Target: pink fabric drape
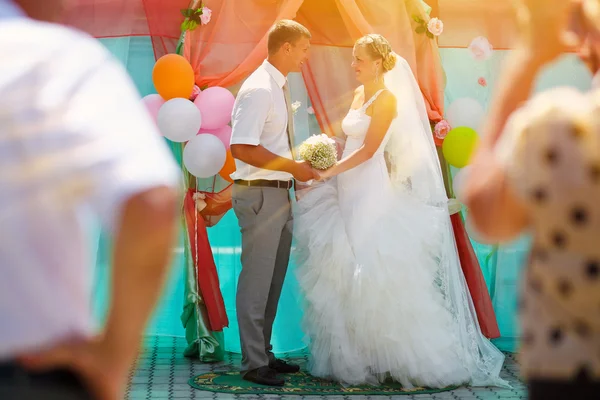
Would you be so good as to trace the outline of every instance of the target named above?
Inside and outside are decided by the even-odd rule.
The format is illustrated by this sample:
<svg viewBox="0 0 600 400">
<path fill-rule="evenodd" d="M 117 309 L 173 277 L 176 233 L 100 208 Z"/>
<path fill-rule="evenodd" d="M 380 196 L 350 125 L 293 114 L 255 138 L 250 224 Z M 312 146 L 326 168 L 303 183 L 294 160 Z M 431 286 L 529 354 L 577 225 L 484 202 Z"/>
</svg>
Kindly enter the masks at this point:
<svg viewBox="0 0 600 400">
<path fill-rule="evenodd" d="M 64 23 L 86 32 L 95 37 L 100 38 L 131 36 L 151 36 L 156 58 L 174 51 L 180 35 L 180 25 L 183 19 L 180 10 L 188 8 L 189 0 L 72 0 L 67 2 L 63 19 Z"/>
<path fill-rule="evenodd" d="M 189 32 L 184 45 L 184 56 L 190 61 L 196 74 L 196 83 L 200 86 L 217 86 L 228 87 L 237 83 L 248 76 L 262 61 L 266 56 L 266 48 L 267 32 L 274 21 L 281 19 L 293 19 L 304 0 L 281 0 L 277 1 L 259 0 L 246 0 L 239 2 L 220 0 L 207 0 L 204 4 L 213 10 L 213 19 L 210 24 Z"/>
<path fill-rule="evenodd" d="M 355 40 L 365 34 L 375 32 L 382 34 L 388 38 L 396 52 L 407 60 L 416 76 L 425 98 L 430 118 L 435 121 L 440 120 L 443 114 L 443 74 L 436 41 L 415 32 L 416 24 L 412 17 L 428 18 L 420 0 L 399 1 L 395 0 L 338 0 L 326 2 L 318 0 L 251 0 L 237 3 L 221 0 L 206 0 L 205 4 L 213 10 L 213 19 L 210 24 L 188 33 L 184 47 L 184 54 L 196 71 L 196 81 L 199 86 L 232 86 L 248 76 L 266 57 L 266 34 L 273 21 L 284 18 L 295 18 L 309 28 L 313 36 L 313 55 L 303 71 L 310 97 L 322 127 L 330 136 L 339 132 L 339 123 L 349 105 L 352 91 L 357 84 L 352 77 L 349 65 L 351 61 L 351 48 Z"/>
<path fill-rule="evenodd" d="M 230 58 L 242 60 L 256 48 L 271 23 L 278 18 L 293 18 L 296 12 L 299 18 L 325 22 L 308 26 L 315 36 L 315 44 L 351 46 L 343 36 L 354 37 L 366 31 L 369 24 L 377 33 L 382 29 L 408 26 L 399 24 L 398 10 L 421 8 L 420 0 L 303 0 L 205 0 L 205 4 L 214 11 L 224 9 L 226 17 L 216 18 L 218 13 L 214 14 L 213 22 L 194 33 L 194 42 L 213 43 L 207 48 L 235 43 L 240 54 L 232 54 Z M 156 57 L 174 51 L 180 33 L 179 26 L 183 19 L 180 10 L 188 7 L 190 0 L 70 0 L 67 4 L 64 22 L 99 38 L 130 36 L 152 36 Z M 475 36 L 486 36 L 496 49 L 509 48 L 513 45 L 516 32 L 511 0 L 482 1 L 478 0 L 425 0 L 432 8 L 432 16 L 440 17 L 444 21 L 445 31 L 439 38 L 439 47 L 467 47 Z M 232 70 L 231 64 L 224 63 L 216 73 Z M 202 54 L 194 57 L 206 58 L 208 49 Z M 250 72 L 243 68 L 239 75 Z M 247 48 L 238 47 L 243 43 Z"/>
</svg>

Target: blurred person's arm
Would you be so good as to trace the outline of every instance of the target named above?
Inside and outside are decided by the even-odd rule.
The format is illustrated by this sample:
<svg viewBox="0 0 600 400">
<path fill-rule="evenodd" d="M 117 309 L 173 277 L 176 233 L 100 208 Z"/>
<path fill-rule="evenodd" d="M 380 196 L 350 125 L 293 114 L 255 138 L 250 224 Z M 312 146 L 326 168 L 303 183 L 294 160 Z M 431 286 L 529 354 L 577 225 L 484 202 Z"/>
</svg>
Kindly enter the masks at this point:
<svg viewBox="0 0 600 400">
<path fill-rule="evenodd" d="M 111 304 L 103 335 L 108 350 L 122 360 L 123 366 L 128 368 L 136 358 L 144 329 L 159 297 L 173 252 L 174 240 L 176 236 L 177 198 L 173 190 L 167 187 L 161 187 L 147 190 L 130 198 L 124 205 L 121 219 L 115 232 L 113 256 Z"/>
<path fill-rule="evenodd" d="M 536 78 L 542 67 L 551 62 L 565 51 L 564 36 L 569 19 L 571 2 L 567 0 L 522 0 L 518 12 L 521 36 L 516 48 L 511 53 L 499 78 L 497 88 L 483 132 L 483 138 L 473 160 L 469 176 L 464 189 L 463 197 L 469 210 L 469 222 L 482 237 L 491 242 L 507 241 L 519 235 L 529 224 L 528 212 L 510 184 L 505 171 L 495 158 L 494 148 L 502 133 L 511 114 L 528 99 L 532 91 Z"/>
<path fill-rule="evenodd" d="M 90 74 L 87 81 L 71 102 L 74 110 L 69 122 L 74 125 L 81 123 L 95 145 L 89 148 L 90 157 L 94 157 L 95 164 L 91 164 L 89 173 L 95 180 L 94 192 L 91 196 L 91 205 L 97 212 L 106 228 L 113 233 L 114 243 L 113 247 L 112 288 L 109 311 L 102 336 L 107 346 L 107 351 L 114 353 L 115 362 L 130 366 L 137 354 L 145 327 L 160 295 L 171 258 L 176 237 L 178 194 L 177 187 L 182 177 L 164 139 L 142 105 L 136 90 L 123 68 L 114 59 L 104 60 L 104 67 Z"/>
</svg>

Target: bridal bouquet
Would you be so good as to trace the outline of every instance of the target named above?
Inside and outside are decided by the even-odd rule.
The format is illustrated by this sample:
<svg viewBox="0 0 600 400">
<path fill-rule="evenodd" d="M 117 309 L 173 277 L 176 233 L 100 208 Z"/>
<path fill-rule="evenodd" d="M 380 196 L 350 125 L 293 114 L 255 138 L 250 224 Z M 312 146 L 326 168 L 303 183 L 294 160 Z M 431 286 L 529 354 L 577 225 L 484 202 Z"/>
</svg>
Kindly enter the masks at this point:
<svg viewBox="0 0 600 400">
<path fill-rule="evenodd" d="M 314 135 L 310 137 L 299 146 L 299 154 L 302 160 L 309 162 L 313 168 L 320 170 L 325 170 L 336 164 L 337 160 L 337 150 L 335 141 L 326 135 L 322 134 L 320 135 Z"/>
</svg>

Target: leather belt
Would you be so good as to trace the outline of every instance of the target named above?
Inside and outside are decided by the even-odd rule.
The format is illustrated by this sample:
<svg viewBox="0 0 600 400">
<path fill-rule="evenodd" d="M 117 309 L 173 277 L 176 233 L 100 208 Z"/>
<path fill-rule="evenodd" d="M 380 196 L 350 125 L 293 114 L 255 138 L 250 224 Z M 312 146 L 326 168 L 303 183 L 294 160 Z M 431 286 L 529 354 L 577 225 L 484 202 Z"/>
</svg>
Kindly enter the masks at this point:
<svg viewBox="0 0 600 400">
<path fill-rule="evenodd" d="M 235 180 L 234 183 L 242 186 L 255 187 L 270 187 L 289 190 L 294 187 L 294 180 L 285 181 L 273 180 L 253 180 L 249 181 L 243 180 Z"/>
</svg>

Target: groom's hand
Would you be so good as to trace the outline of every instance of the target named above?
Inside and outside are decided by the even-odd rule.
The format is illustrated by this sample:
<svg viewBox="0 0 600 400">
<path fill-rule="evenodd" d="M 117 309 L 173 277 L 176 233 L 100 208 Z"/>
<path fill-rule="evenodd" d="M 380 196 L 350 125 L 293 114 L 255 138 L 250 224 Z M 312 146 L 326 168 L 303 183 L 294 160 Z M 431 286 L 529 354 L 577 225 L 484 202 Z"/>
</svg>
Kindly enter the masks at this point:
<svg viewBox="0 0 600 400">
<path fill-rule="evenodd" d="M 291 172 L 294 177 L 297 181 L 303 182 L 307 182 L 314 179 L 314 174 L 313 169 L 309 163 L 305 161 L 297 161 L 292 171 Z"/>
</svg>

